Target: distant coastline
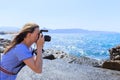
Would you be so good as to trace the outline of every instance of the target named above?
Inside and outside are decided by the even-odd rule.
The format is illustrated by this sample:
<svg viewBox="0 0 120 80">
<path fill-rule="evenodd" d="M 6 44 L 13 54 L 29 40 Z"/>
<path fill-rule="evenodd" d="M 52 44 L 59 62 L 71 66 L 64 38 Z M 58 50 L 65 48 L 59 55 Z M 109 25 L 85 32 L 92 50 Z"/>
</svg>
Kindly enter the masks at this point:
<svg viewBox="0 0 120 80">
<path fill-rule="evenodd" d="M 9 34 L 14 34 L 18 32 L 2 32 L 1 30 L 0 35 Z"/>
<path fill-rule="evenodd" d="M 48 33 L 119 33 L 117 32 L 103 31 L 93 31 L 82 29 L 77 28 L 79 29 L 75 28 L 72 28 L 74 29 L 46 29 L 50 32 Z M 6 34 L 12 34 L 17 33 L 20 29 L 21 28 L 11 27 L 0 27 L 0 34 L 3 34 L 1 35 Z"/>
</svg>

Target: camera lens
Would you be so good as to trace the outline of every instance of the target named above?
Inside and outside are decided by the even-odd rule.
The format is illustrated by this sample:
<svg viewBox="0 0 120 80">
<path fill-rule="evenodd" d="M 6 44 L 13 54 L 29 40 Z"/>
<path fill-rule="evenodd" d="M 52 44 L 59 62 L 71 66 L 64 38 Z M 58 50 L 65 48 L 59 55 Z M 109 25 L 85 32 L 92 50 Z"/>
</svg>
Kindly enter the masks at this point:
<svg viewBox="0 0 120 80">
<path fill-rule="evenodd" d="M 51 41 L 51 36 L 47 35 L 44 35 L 44 40 L 48 42 Z"/>
</svg>

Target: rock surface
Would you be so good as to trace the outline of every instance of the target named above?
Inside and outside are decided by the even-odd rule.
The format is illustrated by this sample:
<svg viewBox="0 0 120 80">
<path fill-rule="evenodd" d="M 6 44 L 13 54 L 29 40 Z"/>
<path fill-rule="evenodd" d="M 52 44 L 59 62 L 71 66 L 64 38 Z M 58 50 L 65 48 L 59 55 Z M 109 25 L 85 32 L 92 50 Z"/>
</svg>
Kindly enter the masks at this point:
<svg viewBox="0 0 120 80">
<path fill-rule="evenodd" d="M 113 60 L 120 60 L 120 45 L 118 46 L 114 47 L 116 48 L 111 48 L 109 51 L 110 55 L 110 59 Z"/>
<path fill-rule="evenodd" d="M 110 60 L 112 61 L 105 61 L 102 66 L 104 68 L 116 70 L 119 70 L 120 72 L 120 61 L 118 60 L 114 60 L 116 61 Z"/>
<path fill-rule="evenodd" d="M 43 72 L 41 74 L 37 74 L 32 71 L 31 69 L 26 66 L 21 70 L 17 77 L 17 80 L 120 80 L 120 72 L 118 71 L 111 70 L 107 69 L 98 68 L 90 66 L 75 64 L 70 64 L 66 62 L 65 61 L 60 59 L 50 60 L 44 59 L 43 62 Z"/>
<path fill-rule="evenodd" d="M 109 50 L 110 56 L 110 60 L 104 62 L 102 66 L 104 68 L 115 70 L 119 70 L 120 72 L 120 46 L 115 46 L 117 47 L 112 48 Z"/>
<path fill-rule="evenodd" d="M 10 44 L 11 41 L 7 39 L 0 38 L 0 53 L 3 53 L 4 50 L 7 45 Z"/>
<path fill-rule="evenodd" d="M 62 59 L 68 63 L 80 64 L 93 66 L 97 66 L 101 65 L 102 61 L 97 61 L 99 60 L 89 58 L 84 56 L 78 57 L 70 55 L 69 54 L 62 51 L 56 50 L 49 49 L 45 50 L 45 52 L 43 54 L 43 58 L 48 59 L 54 58 L 53 59 L 53 60 L 56 59 Z M 46 56 L 47 56 L 47 57 L 46 58 Z"/>
</svg>

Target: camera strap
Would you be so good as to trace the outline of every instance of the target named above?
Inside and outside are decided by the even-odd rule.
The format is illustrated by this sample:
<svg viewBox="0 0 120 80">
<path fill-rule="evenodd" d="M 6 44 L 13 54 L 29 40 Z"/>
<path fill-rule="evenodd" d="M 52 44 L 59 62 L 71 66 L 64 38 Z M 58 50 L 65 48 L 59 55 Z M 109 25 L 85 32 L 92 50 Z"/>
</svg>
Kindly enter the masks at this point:
<svg viewBox="0 0 120 80">
<path fill-rule="evenodd" d="M 7 70 L 0 66 L 0 71 L 1 71 L 7 74 L 12 75 L 16 75 L 16 73 L 11 72 Z"/>
</svg>

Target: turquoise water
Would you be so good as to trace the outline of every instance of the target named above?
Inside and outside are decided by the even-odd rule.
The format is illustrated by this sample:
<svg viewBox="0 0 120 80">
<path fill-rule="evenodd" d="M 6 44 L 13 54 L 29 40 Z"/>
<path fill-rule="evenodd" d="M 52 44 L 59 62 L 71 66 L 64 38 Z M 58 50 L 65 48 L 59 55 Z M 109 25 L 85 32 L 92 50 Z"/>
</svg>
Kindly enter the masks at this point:
<svg viewBox="0 0 120 80">
<path fill-rule="evenodd" d="M 109 58 L 109 54 L 108 50 L 111 48 L 116 46 L 120 44 L 120 34 L 116 33 L 77 33 L 67 34 L 69 33 L 59 34 L 55 33 L 53 34 L 49 34 L 52 38 L 51 42 L 45 42 L 44 49 L 52 49 L 61 50 L 72 55 L 79 56 L 77 57 L 81 56 L 85 56 L 98 59 L 105 59 Z M 0 35 L 0 37 L 10 39 L 14 38 L 13 37 L 13 35 Z"/>
</svg>

